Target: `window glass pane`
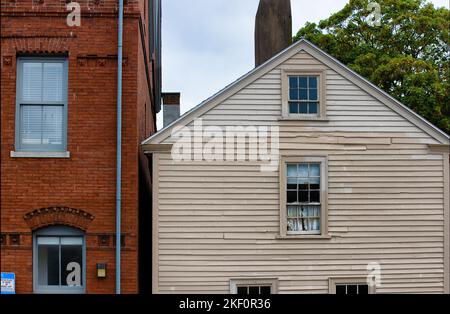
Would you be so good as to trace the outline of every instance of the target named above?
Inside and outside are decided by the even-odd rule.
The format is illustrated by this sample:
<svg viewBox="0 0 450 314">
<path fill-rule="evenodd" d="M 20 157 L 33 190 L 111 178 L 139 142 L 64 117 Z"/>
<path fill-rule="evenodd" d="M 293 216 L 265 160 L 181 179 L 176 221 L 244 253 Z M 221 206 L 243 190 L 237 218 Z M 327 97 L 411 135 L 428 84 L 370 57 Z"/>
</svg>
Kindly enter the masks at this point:
<svg viewBox="0 0 450 314">
<path fill-rule="evenodd" d="M 247 287 L 239 286 L 237 288 L 237 294 L 244 295 L 248 294 L 247 291 Z"/>
<path fill-rule="evenodd" d="M 48 285 L 50 286 L 59 285 L 59 245 L 38 245 L 38 285 Z M 58 241 L 60 239 L 54 238 Z"/>
<path fill-rule="evenodd" d="M 287 203 L 296 203 L 297 201 L 297 191 L 287 191 Z"/>
<path fill-rule="evenodd" d="M 259 286 L 250 286 L 249 289 L 249 294 L 252 295 L 258 295 L 259 293 Z"/>
<path fill-rule="evenodd" d="M 289 106 L 289 113 L 296 114 L 300 113 L 299 112 L 298 103 L 290 103 Z"/>
<path fill-rule="evenodd" d="M 301 103 L 300 106 L 299 113 L 302 114 L 307 114 L 308 112 L 308 105 L 305 103 Z"/>
<path fill-rule="evenodd" d="M 308 177 L 308 164 L 300 164 L 298 165 L 299 173 L 299 177 Z"/>
<path fill-rule="evenodd" d="M 350 295 L 356 295 L 357 293 L 357 285 L 347 285 L 347 294 Z"/>
<path fill-rule="evenodd" d="M 320 178 L 318 177 L 314 177 L 309 179 L 310 189 L 317 190 L 321 189 L 320 188 Z"/>
<path fill-rule="evenodd" d="M 36 105 L 22 105 L 20 109 L 21 109 L 20 126 L 21 126 L 20 133 L 21 144 L 28 144 L 32 145 L 41 144 L 42 128 L 42 106 Z"/>
<path fill-rule="evenodd" d="M 319 231 L 320 229 L 320 219 L 318 218 L 314 219 L 311 219 L 312 225 L 311 230 L 315 231 Z"/>
<path fill-rule="evenodd" d="M 270 295 L 271 293 L 271 286 L 261 286 L 260 289 L 260 294 L 263 295 Z"/>
<path fill-rule="evenodd" d="M 298 201 L 301 203 L 308 203 L 309 199 L 308 198 L 308 192 L 307 190 L 305 191 L 299 191 L 298 194 Z"/>
<path fill-rule="evenodd" d="M 309 99 L 307 100 L 317 100 L 318 98 L 318 96 L 317 89 L 309 89 Z"/>
<path fill-rule="evenodd" d="M 76 245 L 73 243 L 81 241 L 82 243 L 82 238 L 74 239 L 76 238 L 71 238 L 66 240 L 71 244 L 61 246 L 61 271 L 62 275 L 61 280 L 61 285 L 66 286 L 79 286 L 83 284 L 82 279 L 82 245 Z"/>
<path fill-rule="evenodd" d="M 308 188 L 308 179 L 306 178 L 299 178 L 297 179 L 298 185 L 298 189 L 301 190 L 307 190 Z"/>
<path fill-rule="evenodd" d="M 309 77 L 309 88 L 317 88 L 317 85 L 318 77 Z"/>
<path fill-rule="evenodd" d="M 62 237 L 61 240 L 61 244 L 64 245 L 82 245 L 83 241 L 81 237 Z"/>
<path fill-rule="evenodd" d="M 318 104 L 316 103 L 309 103 L 309 113 L 312 114 L 317 114 L 318 110 Z"/>
<path fill-rule="evenodd" d="M 358 285 L 358 294 L 368 294 L 368 285 Z"/>
<path fill-rule="evenodd" d="M 297 217 L 297 206 L 288 206 L 288 218 L 293 218 Z"/>
<path fill-rule="evenodd" d="M 320 176 L 320 164 L 310 164 L 310 176 L 316 177 Z"/>
<path fill-rule="evenodd" d="M 42 139 L 42 144 L 49 145 L 62 145 L 63 127 L 63 106 L 43 106 L 43 117 L 42 126 L 43 130 Z"/>
<path fill-rule="evenodd" d="M 59 245 L 59 238 L 57 237 L 38 237 L 37 240 L 38 245 Z"/>
<path fill-rule="evenodd" d="M 289 96 L 290 100 L 298 100 L 298 89 L 290 89 L 290 94 Z"/>
<path fill-rule="evenodd" d="M 63 74 L 64 70 L 63 67 L 63 63 L 43 63 L 43 101 L 63 101 Z"/>
<path fill-rule="evenodd" d="M 346 286 L 344 285 L 336 285 L 336 294 L 345 295 L 346 293 Z"/>
<path fill-rule="evenodd" d="M 299 87 L 302 88 L 307 88 L 308 86 L 307 77 L 303 76 L 301 77 L 299 77 Z"/>
<path fill-rule="evenodd" d="M 313 203 L 320 203 L 320 191 L 310 191 L 310 202 Z"/>
<path fill-rule="evenodd" d="M 308 100 L 308 96 L 307 91 L 309 90 L 305 89 L 300 89 L 299 92 L 299 99 L 302 100 Z"/>
<path fill-rule="evenodd" d="M 296 88 L 294 89 L 298 88 L 298 77 L 290 76 L 289 79 L 289 87 L 292 88 Z"/>
<path fill-rule="evenodd" d="M 297 188 L 297 179 L 295 178 L 288 178 L 287 181 L 287 189 L 290 190 L 296 190 Z"/>
<path fill-rule="evenodd" d="M 42 64 L 35 62 L 23 62 L 22 89 L 22 101 L 27 102 L 27 101 L 32 102 L 40 102 L 42 99 Z"/>
<path fill-rule="evenodd" d="M 297 175 L 297 165 L 295 164 L 288 164 L 287 167 L 287 176 L 290 177 L 296 177 Z"/>
<path fill-rule="evenodd" d="M 298 220 L 294 219 L 288 219 L 287 224 L 287 231 L 298 231 L 297 227 L 296 226 L 296 221 Z"/>
</svg>

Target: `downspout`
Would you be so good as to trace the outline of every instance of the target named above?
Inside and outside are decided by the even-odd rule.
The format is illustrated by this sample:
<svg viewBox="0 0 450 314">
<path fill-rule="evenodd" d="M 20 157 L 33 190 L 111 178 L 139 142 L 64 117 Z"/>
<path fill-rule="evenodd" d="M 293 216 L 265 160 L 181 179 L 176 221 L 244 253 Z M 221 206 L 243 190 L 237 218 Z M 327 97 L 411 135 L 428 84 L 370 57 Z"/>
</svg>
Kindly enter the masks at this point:
<svg viewBox="0 0 450 314">
<path fill-rule="evenodd" d="M 117 83 L 117 132 L 116 165 L 116 277 L 116 294 L 121 294 L 121 171 L 122 173 L 121 164 L 121 155 L 122 133 L 122 57 L 123 35 L 123 0 L 119 0 L 118 17 L 118 60 Z"/>
</svg>

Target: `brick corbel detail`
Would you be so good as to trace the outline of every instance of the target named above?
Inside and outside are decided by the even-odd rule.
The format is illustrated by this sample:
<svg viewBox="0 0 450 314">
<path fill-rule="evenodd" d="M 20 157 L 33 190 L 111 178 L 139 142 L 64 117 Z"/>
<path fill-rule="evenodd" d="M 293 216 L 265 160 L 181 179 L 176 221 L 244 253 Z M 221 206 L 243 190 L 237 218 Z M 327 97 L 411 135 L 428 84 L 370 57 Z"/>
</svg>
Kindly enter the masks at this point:
<svg viewBox="0 0 450 314">
<path fill-rule="evenodd" d="M 91 214 L 79 209 L 75 209 L 66 207 L 56 206 L 51 207 L 41 208 L 30 212 L 24 215 L 24 219 L 30 228 L 33 230 L 43 227 L 54 225 L 63 225 L 75 227 L 84 231 L 86 231 L 95 217 Z"/>
<path fill-rule="evenodd" d="M 70 50 L 70 45 L 72 37 L 68 36 L 67 37 L 59 36 L 29 36 L 31 37 L 12 36 L 11 39 L 13 39 L 16 52 L 21 53 L 68 53 Z"/>
</svg>

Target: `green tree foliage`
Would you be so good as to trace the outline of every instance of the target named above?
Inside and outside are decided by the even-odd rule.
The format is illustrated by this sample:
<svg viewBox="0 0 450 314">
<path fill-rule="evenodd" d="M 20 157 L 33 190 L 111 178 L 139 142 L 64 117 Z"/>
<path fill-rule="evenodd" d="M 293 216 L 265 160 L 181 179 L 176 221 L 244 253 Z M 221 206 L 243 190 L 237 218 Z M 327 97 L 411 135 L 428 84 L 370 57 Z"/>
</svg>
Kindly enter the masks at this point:
<svg viewBox="0 0 450 314">
<path fill-rule="evenodd" d="M 449 95 L 450 85 L 449 78 L 450 72 L 449 33 L 450 10 L 443 8 L 437 8 L 423 0 L 376 0 L 381 9 L 381 22 L 379 27 L 371 23 L 368 7 L 369 0 L 351 0 L 342 10 L 317 24 L 308 22 L 294 37 L 294 41 L 305 38 L 333 56 L 387 92 L 450 135 L 450 99 Z"/>
</svg>

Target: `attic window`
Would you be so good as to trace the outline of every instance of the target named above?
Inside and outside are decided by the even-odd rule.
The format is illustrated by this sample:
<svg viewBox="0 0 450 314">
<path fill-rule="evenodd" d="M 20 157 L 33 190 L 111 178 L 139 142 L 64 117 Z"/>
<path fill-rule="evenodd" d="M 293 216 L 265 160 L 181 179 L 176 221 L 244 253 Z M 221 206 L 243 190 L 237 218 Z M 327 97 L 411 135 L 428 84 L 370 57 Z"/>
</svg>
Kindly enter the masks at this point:
<svg viewBox="0 0 450 314">
<path fill-rule="evenodd" d="M 319 106 L 318 82 L 319 80 L 318 76 L 289 76 L 289 114 L 304 114 L 317 115 Z"/>
<path fill-rule="evenodd" d="M 283 119 L 312 120 L 324 120 L 326 117 L 326 98 L 325 71 L 309 71 L 307 72 L 284 69 L 282 72 L 282 87 Z"/>
</svg>

